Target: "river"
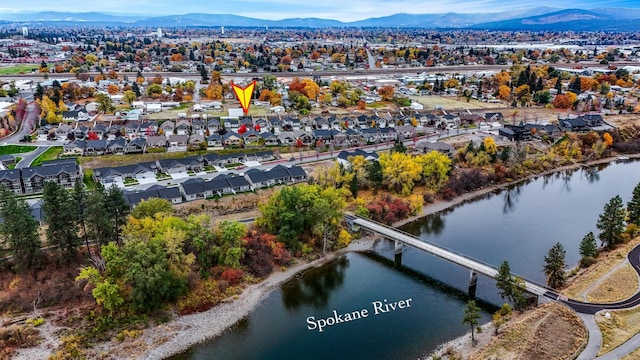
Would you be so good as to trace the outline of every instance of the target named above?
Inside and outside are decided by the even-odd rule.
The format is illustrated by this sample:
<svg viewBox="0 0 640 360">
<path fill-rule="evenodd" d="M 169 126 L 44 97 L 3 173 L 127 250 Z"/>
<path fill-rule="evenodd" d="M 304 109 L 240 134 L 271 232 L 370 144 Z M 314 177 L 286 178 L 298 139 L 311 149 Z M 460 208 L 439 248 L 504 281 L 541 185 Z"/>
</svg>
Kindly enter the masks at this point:
<svg viewBox="0 0 640 360">
<path fill-rule="evenodd" d="M 430 353 L 439 344 L 464 334 L 469 328 L 461 323 L 465 305 L 469 271 L 417 250 L 405 247 L 401 267 L 394 264 L 393 243 L 381 240 L 371 252 L 347 254 L 317 269 L 309 270 L 284 284 L 270 295 L 257 309 L 218 338 L 195 347 L 174 359 L 415 359 Z M 620 195 L 625 203 L 630 199 L 633 188 L 640 180 L 640 162 L 636 161 L 568 171 L 538 178 L 488 195 L 477 200 L 405 225 L 402 229 L 429 241 L 497 266 L 504 260 L 509 261 L 513 272 L 535 281 L 544 282 L 543 265 L 545 253 L 557 242 L 562 243 L 566 251 L 566 262 L 570 267 L 579 261 L 578 244 L 590 230 L 597 234 L 596 222 L 606 203 L 615 195 Z M 489 321 L 491 313 L 505 301 L 498 297 L 494 280 L 479 276 L 477 297 L 482 309 L 482 322 Z M 342 321 L 319 331 L 318 319 L 336 318 L 335 312 Z M 353 313 L 354 320 L 344 321 L 344 313 Z M 395 303 L 395 311 L 385 305 Z"/>
</svg>

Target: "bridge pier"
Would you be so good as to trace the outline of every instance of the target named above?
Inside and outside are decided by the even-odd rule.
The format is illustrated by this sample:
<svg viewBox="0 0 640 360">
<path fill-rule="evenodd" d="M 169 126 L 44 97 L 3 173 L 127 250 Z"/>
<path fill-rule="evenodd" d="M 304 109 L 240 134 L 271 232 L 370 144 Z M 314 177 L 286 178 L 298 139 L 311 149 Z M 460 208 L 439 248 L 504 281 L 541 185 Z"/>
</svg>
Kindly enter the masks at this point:
<svg viewBox="0 0 640 360">
<path fill-rule="evenodd" d="M 402 242 L 396 240 L 394 250 L 396 255 L 401 254 L 403 250 L 403 246 Z"/>
<path fill-rule="evenodd" d="M 473 270 L 470 271 L 469 285 L 468 290 L 470 300 L 471 299 L 475 299 L 477 284 L 477 273 Z"/>
<path fill-rule="evenodd" d="M 400 267 L 402 264 L 402 255 L 403 245 L 400 241 L 395 241 L 394 254 L 395 254 L 394 259 L 394 263 L 396 267 Z"/>
</svg>

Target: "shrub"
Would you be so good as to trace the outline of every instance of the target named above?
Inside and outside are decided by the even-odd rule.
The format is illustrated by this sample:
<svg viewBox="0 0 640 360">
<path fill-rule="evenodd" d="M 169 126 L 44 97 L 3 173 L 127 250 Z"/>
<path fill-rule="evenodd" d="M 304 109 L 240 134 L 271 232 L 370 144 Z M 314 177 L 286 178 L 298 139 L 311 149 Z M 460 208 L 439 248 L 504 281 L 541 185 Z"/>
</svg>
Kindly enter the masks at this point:
<svg viewBox="0 0 640 360">
<path fill-rule="evenodd" d="M 373 201 L 367 206 L 371 219 L 389 225 L 406 218 L 411 214 L 411 208 L 406 202 L 398 198 L 395 198 L 391 196 L 387 196 L 382 199 Z"/>
<path fill-rule="evenodd" d="M 221 279 L 226 281 L 232 286 L 239 284 L 242 280 L 244 273 L 241 269 L 226 269 L 221 275 Z"/>
</svg>

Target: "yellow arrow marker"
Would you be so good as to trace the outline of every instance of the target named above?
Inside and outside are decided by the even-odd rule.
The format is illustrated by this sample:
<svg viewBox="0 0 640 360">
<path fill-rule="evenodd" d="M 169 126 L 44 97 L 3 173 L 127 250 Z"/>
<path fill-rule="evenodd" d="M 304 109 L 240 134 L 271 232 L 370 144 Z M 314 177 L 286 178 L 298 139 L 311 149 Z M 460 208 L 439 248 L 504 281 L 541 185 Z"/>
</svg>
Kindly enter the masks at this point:
<svg viewBox="0 0 640 360">
<path fill-rule="evenodd" d="M 239 101 L 245 115 L 247 116 L 256 81 L 254 81 L 248 85 L 244 88 L 241 87 L 233 83 L 231 83 L 232 88 L 236 96 Z"/>
</svg>

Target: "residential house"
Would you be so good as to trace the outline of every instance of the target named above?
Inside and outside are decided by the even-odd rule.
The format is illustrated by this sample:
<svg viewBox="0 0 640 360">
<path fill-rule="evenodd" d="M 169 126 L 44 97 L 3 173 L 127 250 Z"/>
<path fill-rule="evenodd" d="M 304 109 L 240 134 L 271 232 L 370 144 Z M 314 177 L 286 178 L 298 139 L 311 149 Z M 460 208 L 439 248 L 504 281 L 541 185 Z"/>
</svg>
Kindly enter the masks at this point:
<svg viewBox="0 0 640 360">
<path fill-rule="evenodd" d="M 129 139 L 135 139 L 139 134 L 139 124 L 134 122 L 127 122 L 124 127 L 125 131 L 125 136 Z"/>
<path fill-rule="evenodd" d="M 94 126 L 93 127 L 90 131 L 96 135 L 98 139 L 103 139 L 106 133 L 107 133 L 107 129 L 106 125 L 98 123 Z"/>
<path fill-rule="evenodd" d="M 10 170 L 0 170 L 0 185 L 15 193 L 19 195 L 23 194 L 23 191 L 21 179 L 21 173 L 20 169 L 14 169 Z"/>
<path fill-rule="evenodd" d="M 315 140 L 313 136 L 308 132 L 303 130 L 296 130 L 292 132 L 293 135 L 296 139 L 296 144 L 298 141 L 304 146 L 310 146 L 314 144 Z"/>
<path fill-rule="evenodd" d="M 524 141 L 531 140 L 531 131 L 523 125 L 507 125 L 499 129 L 499 135 L 504 137 L 509 140 L 514 141 Z"/>
<path fill-rule="evenodd" d="M 382 139 L 380 133 L 377 128 L 369 128 L 365 129 L 361 130 L 363 136 L 366 143 L 371 144 L 380 143 Z"/>
<path fill-rule="evenodd" d="M 381 141 L 384 142 L 390 142 L 394 141 L 398 139 L 398 134 L 396 131 L 395 127 L 387 127 L 383 128 L 380 128 L 379 131 L 381 137 Z"/>
<path fill-rule="evenodd" d="M 313 131 L 313 136 L 316 142 L 320 141 L 325 144 L 329 144 L 332 142 L 334 135 L 338 134 L 339 133 L 337 130 L 333 129 L 317 129 Z"/>
<path fill-rule="evenodd" d="M 188 137 L 187 135 L 169 135 L 168 140 L 168 147 L 174 149 L 180 149 L 185 148 L 187 147 Z"/>
<path fill-rule="evenodd" d="M 212 118 L 207 121 L 207 129 L 211 135 L 212 134 L 218 131 L 222 128 L 221 125 L 220 119 L 216 118 Z"/>
<path fill-rule="evenodd" d="M 87 142 L 83 140 L 76 140 L 74 141 L 63 145 L 63 155 L 68 156 L 82 156 L 84 153 Z"/>
<path fill-rule="evenodd" d="M 191 127 L 189 121 L 185 120 L 181 120 L 177 122 L 175 129 L 176 134 L 179 135 L 188 135 L 190 132 Z"/>
<path fill-rule="evenodd" d="M 165 121 L 160 125 L 160 129 L 161 129 L 163 134 L 168 137 L 169 136 L 174 134 L 175 126 L 176 126 L 174 122 L 172 121 Z"/>
<path fill-rule="evenodd" d="M 500 123 L 504 122 L 504 117 L 502 113 L 500 112 L 489 112 L 485 113 L 484 117 L 487 122 L 500 122 Z"/>
<path fill-rule="evenodd" d="M 204 135 L 206 126 L 205 121 L 200 119 L 193 119 L 191 123 L 192 128 L 192 132 L 200 135 Z"/>
<path fill-rule="evenodd" d="M 128 154 L 133 153 L 144 153 L 146 149 L 146 143 L 147 139 L 140 137 L 132 140 L 127 143 L 124 150 L 124 153 Z"/>
<path fill-rule="evenodd" d="M 229 184 L 234 194 L 239 193 L 246 192 L 254 190 L 251 185 L 247 179 L 243 176 L 228 174 L 230 175 L 223 174 L 222 176 L 226 176 Z"/>
<path fill-rule="evenodd" d="M 143 110 L 141 109 L 134 109 L 129 111 L 121 118 L 126 121 L 140 121 L 143 114 Z"/>
<path fill-rule="evenodd" d="M 332 142 L 334 146 L 339 147 L 347 147 L 351 145 L 348 139 L 348 135 L 344 132 L 341 132 L 337 130 L 333 129 L 332 130 L 336 131 L 332 138 Z"/>
<path fill-rule="evenodd" d="M 81 125 L 83 126 L 78 126 L 73 130 L 74 138 L 75 139 L 83 140 L 86 138 L 89 131 L 89 128 L 85 127 L 87 126 Z"/>
<path fill-rule="evenodd" d="M 133 180 L 147 178 L 154 178 L 158 172 L 158 170 L 156 162 L 144 162 L 138 164 L 115 167 L 107 167 L 94 169 L 93 177 L 96 182 L 99 182 L 107 187 L 114 185 L 123 184 L 128 179 Z"/>
<path fill-rule="evenodd" d="M 243 175 L 248 179 L 252 186 L 254 190 L 265 188 L 275 185 L 275 181 L 267 176 L 264 170 L 254 169 L 247 170 Z"/>
<path fill-rule="evenodd" d="M 345 133 L 349 142 L 352 146 L 357 146 L 364 145 L 366 142 L 363 135 L 361 131 L 349 128 L 345 131 Z"/>
<path fill-rule="evenodd" d="M 82 179 L 82 175 L 79 166 L 75 163 L 75 159 L 62 160 L 47 162 L 40 166 L 21 169 L 24 188 L 24 194 L 30 194 L 39 193 L 43 190 L 45 181 L 53 181 L 65 188 L 70 189 L 74 187 L 75 182 L 78 178 Z"/>
<path fill-rule="evenodd" d="M 210 181 L 205 181 L 200 178 L 194 178 L 180 183 L 179 188 L 182 195 L 187 201 L 201 200 L 213 196 L 213 192 L 210 188 Z"/>
<path fill-rule="evenodd" d="M 223 145 L 226 147 L 241 147 L 243 143 L 242 137 L 238 134 L 237 133 L 232 131 L 229 131 L 222 136 Z"/>
<path fill-rule="evenodd" d="M 278 136 L 278 140 L 281 146 L 291 146 L 296 144 L 297 143 L 297 139 L 293 133 L 288 131 L 284 132 L 282 132 L 277 135 Z"/>
<path fill-rule="evenodd" d="M 203 143 L 205 140 L 203 135 L 198 133 L 194 133 L 190 135 L 188 142 L 188 147 L 192 149 L 195 149 L 199 147 L 201 143 Z"/>
<path fill-rule="evenodd" d="M 120 137 L 113 140 L 110 140 L 107 144 L 106 150 L 105 154 L 123 154 L 126 144 L 126 140 L 122 137 Z"/>
<path fill-rule="evenodd" d="M 336 160 L 345 167 L 350 167 L 351 165 L 350 158 L 358 156 L 362 156 L 365 160 L 370 161 L 377 161 L 379 157 L 377 153 L 373 152 L 369 152 L 359 149 L 351 151 L 344 150 L 340 152 L 337 156 Z"/>
<path fill-rule="evenodd" d="M 221 147 L 223 146 L 222 141 L 222 136 L 216 133 L 212 133 L 212 134 L 208 136 L 206 140 L 207 142 L 207 146 L 210 147 Z"/>
<path fill-rule="evenodd" d="M 414 149 L 422 153 L 428 153 L 432 151 L 437 151 L 449 156 L 450 158 L 455 153 L 455 149 L 452 145 L 439 141 L 431 142 L 425 139 L 420 141 L 415 144 Z"/>
<path fill-rule="evenodd" d="M 262 132 L 261 135 L 264 140 L 265 147 L 266 146 L 275 146 L 279 145 L 279 137 L 274 134 L 270 132 Z"/>
<path fill-rule="evenodd" d="M 103 155 L 106 153 L 107 147 L 107 140 L 88 140 L 85 145 L 83 154 L 86 156 Z"/>
<path fill-rule="evenodd" d="M 69 133 L 72 133 L 73 129 L 72 127 L 66 124 L 61 123 L 55 131 L 56 138 L 60 140 L 67 139 Z"/>
<path fill-rule="evenodd" d="M 109 127 L 108 127 L 106 131 L 107 136 L 107 140 L 113 140 L 121 135 L 121 126 L 117 125 L 113 125 Z"/>
<path fill-rule="evenodd" d="M 257 132 L 253 130 L 250 130 L 242 134 L 243 140 L 245 145 L 249 146 L 253 145 L 255 146 L 259 146 L 262 139 L 263 139 L 261 135 Z"/>
<path fill-rule="evenodd" d="M 197 172 L 203 171 L 204 167 L 204 163 L 203 159 L 199 156 L 189 156 L 189 157 L 170 159 L 166 159 L 158 160 L 159 169 L 162 173 L 169 174 L 182 173 L 190 171 Z"/>
<path fill-rule="evenodd" d="M 142 136 L 150 137 L 151 136 L 156 136 L 159 128 L 157 122 L 153 121 L 146 121 L 142 123 L 141 123 L 139 127 L 139 134 Z"/>
<path fill-rule="evenodd" d="M 149 148 L 166 148 L 167 146 L 167 139 L 165 136 L 159 135 L 161 136 L 148 136 L 146 139 L 146 147 Z"/>
<path fill-rule="evenodd" d="M 123 196 L 127 204 L 132 208 L 133 208 L 141 202 L 146 201 L 153 198 L 162 198 L 159 193 L 159 189 L 168 189 L 164 187 L 159 185 L 155 185 L 147 189 L 136 191 L 124 191 Z M 178 195 L 182 198 L 178 189 L 176 188 L 170 188 L 178 190 Z"/>
<path fill-rule="evenodd" d="M 414 137 L 416 133 L 415 128 L 411 125 L 400 125 L 395 127 L 395 130 L 399 139 L 409 139 Z"/>
</svg>

